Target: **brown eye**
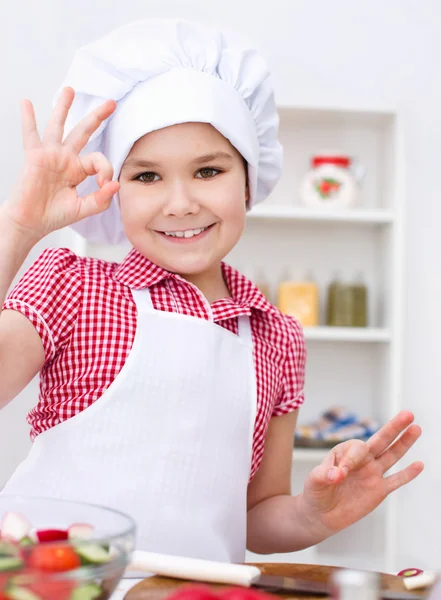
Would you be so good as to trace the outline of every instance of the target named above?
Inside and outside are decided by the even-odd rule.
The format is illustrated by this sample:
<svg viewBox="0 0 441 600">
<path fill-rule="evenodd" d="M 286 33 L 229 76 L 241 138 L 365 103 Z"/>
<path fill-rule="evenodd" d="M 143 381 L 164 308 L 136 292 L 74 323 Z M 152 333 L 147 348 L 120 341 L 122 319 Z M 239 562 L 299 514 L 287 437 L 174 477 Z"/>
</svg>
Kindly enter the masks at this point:
<svg viewBox="0 0 441 600">
<path fill-rule="evenodd" d="M 198 178 L 206 178 L 206 179 L 214 177 L 219 171 L 213 168 L 203 168 L 198 172 L 197 176 L 201 176 Z"/>
<path fill-rule="evenodd" d="M 140 174 L 137 179 L 145 183 L 151 183 L 155 181 L 156 181 L 160 178 L 158 176 L 158 175 L 152 172 L 148 172 Z"/>
</svg>

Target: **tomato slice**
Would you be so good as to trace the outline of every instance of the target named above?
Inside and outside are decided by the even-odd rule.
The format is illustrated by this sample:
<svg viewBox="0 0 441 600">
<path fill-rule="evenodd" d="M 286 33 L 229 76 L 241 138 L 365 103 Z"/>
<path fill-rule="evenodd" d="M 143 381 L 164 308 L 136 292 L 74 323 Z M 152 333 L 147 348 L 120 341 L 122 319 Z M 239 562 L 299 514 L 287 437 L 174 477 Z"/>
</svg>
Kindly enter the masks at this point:
<svg viewBox="0 0 441 600">
<path fill-rule="evenodd" d="M 76 585 L 75 581 L 61 580 L 57 581 L 49 580 L 41 580 L 25 586 L 38 597 L 47 600 L 70 600 L 71 597 Z"/>
<path fill-rule="evenodd" d="M 219 600 L 219 598 L 214 591 L 207 586 L 203 585 L 184 585 L 171 595 L 167 600 Z"/>
<path fill-rule="evenodd" d="M 80 567 L 81 563 L 80 559 L 74 550 L 74 549 L 66 545 L 56 545 L 52 544 L 48 545 L 43 544 L 32 549 L 29 561 L 29 566 L 42 571 L 57 572 L 72 570 Z"/>
<path fill-rule="evenodd" d="M 233 587 L 221 592 L 220 595 L 221 600 L 269 600 L 274 597 L 263 591 L 240 587 Z"/>
</svg>

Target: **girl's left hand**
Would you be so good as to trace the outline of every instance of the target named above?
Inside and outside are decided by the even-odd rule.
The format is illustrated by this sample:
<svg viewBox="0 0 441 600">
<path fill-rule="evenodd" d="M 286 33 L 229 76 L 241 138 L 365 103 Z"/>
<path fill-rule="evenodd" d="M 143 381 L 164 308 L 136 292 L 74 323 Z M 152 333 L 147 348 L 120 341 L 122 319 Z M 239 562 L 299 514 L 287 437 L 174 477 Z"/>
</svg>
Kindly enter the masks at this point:
<svg viewBox="0 0 441 600">
<path fill-rule="evenodd" d="M 311 523 L 330 535 L 351 525 L 372 511 L 392 492 L 416 478 L 424 468 L 423 462 L 415 462 L 398 472 L 385 477 L 386 472 L 398 462 L 414 444 L 421 434 L 421 427 L 412 423 L 415 417 L 410 412 L 402 411 L 386 424 L 366 442 L 351 440 L 340 444 L 333 448 L 321 464 L 313 469 L 305 483 L 302 501 Z"/>
</svg>

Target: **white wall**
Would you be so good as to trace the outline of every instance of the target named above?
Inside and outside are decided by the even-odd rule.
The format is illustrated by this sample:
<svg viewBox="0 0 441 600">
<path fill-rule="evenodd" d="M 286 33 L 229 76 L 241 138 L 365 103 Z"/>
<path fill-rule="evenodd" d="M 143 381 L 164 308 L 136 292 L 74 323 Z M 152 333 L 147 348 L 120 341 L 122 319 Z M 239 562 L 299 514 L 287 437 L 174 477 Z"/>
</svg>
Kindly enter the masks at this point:
<svg viewBox="0 0 441 600">
<path fill-rule="evenodd" d="M 407 301 L 403 405 L 413 410 L 424 429 L 424 436 L 411 456 L 426 460 L 426 472 L 416 484 L 400 492 L 398 521 L 403 524 L 399 536 L 400 555 L 399 567 L 422 566 L 426 568 L 441 568 L 441 517 L 439 510 L 441 491 L 441 462 L 437 449 L 441 411 L 440 393 L 441 385 L 441 274 L 439 264 L 441 252 L 439 185 L 437 178 L 441 163 L 441 72 L 439 68 L 441 53 L 441 1 L 435 0 L 273 0 L 261 4 L 251 0 L 194 1 L 152 0 L 76 0 L 67 4 L 55 0 L 42 0 L 38 3 L 10 2 L 0 8 L 0 73 L 2 85 L 0 100 L 0 173 L 5 193 L 16 176 L 21 155 L 17 100 L 24 96 L 32 97 L 41 123 L 47 118 L 52 97 L 70 61 L 75 46 L 95 38 L 121 23 L 148 16 L 184 16 L 238 29 L 257 44 L 270 61 L 279 103 L 338 105 L 371 105 L 375 103 L 399 107 L 402 111 L 406 137 L 408 177 L 407 217 L 408 223 Z M 18 402 L 0 415 L 0 481 L 10 472 L 15 461 L 26 451 L 27 443 L 23 418 L 25 409 L 35 400 L 36 388 L 30 387 Z M 55 236 L 53 243 L 72 244 L 71 238 Z"/>
</svg>

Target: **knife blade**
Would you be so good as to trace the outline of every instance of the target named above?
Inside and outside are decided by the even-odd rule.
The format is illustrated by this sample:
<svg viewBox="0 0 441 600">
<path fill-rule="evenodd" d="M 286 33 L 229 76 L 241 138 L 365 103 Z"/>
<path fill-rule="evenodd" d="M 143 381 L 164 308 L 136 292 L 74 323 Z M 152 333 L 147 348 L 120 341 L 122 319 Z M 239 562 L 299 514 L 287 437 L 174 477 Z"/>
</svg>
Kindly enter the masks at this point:
<svg viewBox="0 0 441 600">
<path fill-rule="evenodd" d="M 330 587 L 327 583 L 290 577 L 267 575 L 261 575 L 258 579 L 253 582 L 251 586 L 274 593 L 284 593 L 291 592 L 302 593 L 303 595 L 320 596 L 326 597 L 330 595 Z M 399 592 L 388 590 L 383 590 L 379 592 L 382 600 L 423 600 L 427 598 L 426 595 L 411 593 L 405 591 Z"/>
</svg>

